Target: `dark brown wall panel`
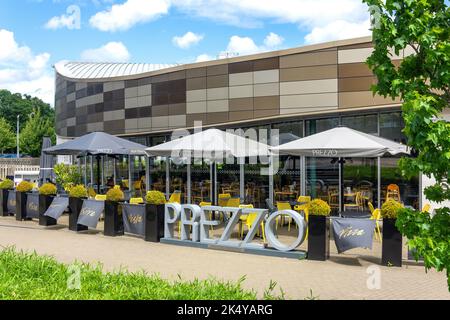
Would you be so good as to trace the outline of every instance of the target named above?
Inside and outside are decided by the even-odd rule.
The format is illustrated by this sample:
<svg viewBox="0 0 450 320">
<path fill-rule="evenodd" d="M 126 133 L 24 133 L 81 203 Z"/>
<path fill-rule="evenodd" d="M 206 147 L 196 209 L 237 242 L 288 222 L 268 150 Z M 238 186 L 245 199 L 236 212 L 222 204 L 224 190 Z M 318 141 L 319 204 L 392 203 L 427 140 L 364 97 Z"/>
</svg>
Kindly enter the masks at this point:
<svg viewBox="0 0 450 320">
<path fill-rule="evenodd" d="M 375 77 L 354 77 L 350 78 L 343 78 L 339 79 L 339 92 L 365 91 L 369 91 L 371 88 L 371 86 L 377 82 Z"/>
<path fill-rule="evenodd" d="M 253 62 L 251 61 L 245 61 L 241 62 L 233 63 L 229 64 L 229 72 L 230 74 L 234 73 L 238 73 L 249 72 L 253 71 Z"/>
<path fill-rule="evenodd" d="M 208 76 L 207 81 L 207 88 L 211 88 L 226 87 L 229 85 L 229 79 L 228 75 L 219 75 L 217 76 Z"/>
<path fill-rule="evenodd" d="M 279 57 L 272 57 L 274 58 L 270 58 L 255 60 L 253 62 L 253 71 L 260 71 L 267 70 L 278 69 L 279 67 Z"/>
<path fill-rule="evenodd" d="M 254 103 L 253 102 L 253 98 L 251 97 L 249 98 L 242 98 L 230 99 L 229 102 L 229 110 L 232 111 L 248 111 L 253 110 Z"/>
<path fill-rule="evenodd" d="M 281 108 L 280 107 L 280 97 L 278 96 L 271 96 L 267 97 L 255 97 L 254 100 L 254 109 L 257 110 L 277 109 Z"/>
</svg>

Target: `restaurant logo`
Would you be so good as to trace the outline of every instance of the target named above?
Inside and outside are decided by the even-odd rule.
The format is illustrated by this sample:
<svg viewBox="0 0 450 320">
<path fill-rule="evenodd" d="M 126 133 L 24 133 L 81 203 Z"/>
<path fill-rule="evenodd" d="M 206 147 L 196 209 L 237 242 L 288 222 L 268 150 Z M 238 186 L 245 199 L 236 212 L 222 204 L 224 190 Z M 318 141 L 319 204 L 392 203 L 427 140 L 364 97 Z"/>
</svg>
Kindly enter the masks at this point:
<svg viewBox="0 0 450 320">
<path fill-rule="evenodd" d="M 315 157 L 337 157 L 338 155 L 338 151 L 334 149 L 329 149 L 325 150 L 321 149 L 313 149 L 312 152 L 312 156 Z"/>
<path fill-rule="evenodd" d="M 131 214 L 127 216 L 128 220 L 131 224 L 138 224 L 143 222 L 143 218 L 142 215 L 135 215 Z"/>
<path fill-rule="evenodd" d="M 16 200 L 14 199 L 12 199 L 8 201 L 8 204 L 11 206 L 15 206 L 16 204 Z"/>
<path fill-rule="evenodd" d="M 38 205 L 37 203 L 31 202 L 28 205 L 28 210 L 37 211 L 39 210 Z"/>
<path fill-rule="evenodd" d="M 84 209 L 83 207 L 80 213 L 81 216 L 95 217 L 96 213 L 96 211 L 86 207 Z"/>
</svg>

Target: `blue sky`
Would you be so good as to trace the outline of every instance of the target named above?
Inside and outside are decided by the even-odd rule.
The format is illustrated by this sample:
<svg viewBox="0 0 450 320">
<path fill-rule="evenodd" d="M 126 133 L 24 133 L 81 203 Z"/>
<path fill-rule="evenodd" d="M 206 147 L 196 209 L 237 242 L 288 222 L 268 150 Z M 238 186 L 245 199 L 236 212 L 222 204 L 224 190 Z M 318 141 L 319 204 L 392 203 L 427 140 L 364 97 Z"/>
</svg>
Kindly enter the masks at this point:
<svg viewBox="0 0 450 320">
<path fill-rule="evenodd" d="M 368 35 L 368 15 L 366 7 L 358 0 L 123 0 L 0 0 L 0 88 L 38 96 L 52 104 L 54 80 L 52 65 L 60 60 L 166 63 L 188 63 L 220 58 L 227 52 L 234 55 L 243 55 L 292 47 L 331 40 Z"/>
</svg>

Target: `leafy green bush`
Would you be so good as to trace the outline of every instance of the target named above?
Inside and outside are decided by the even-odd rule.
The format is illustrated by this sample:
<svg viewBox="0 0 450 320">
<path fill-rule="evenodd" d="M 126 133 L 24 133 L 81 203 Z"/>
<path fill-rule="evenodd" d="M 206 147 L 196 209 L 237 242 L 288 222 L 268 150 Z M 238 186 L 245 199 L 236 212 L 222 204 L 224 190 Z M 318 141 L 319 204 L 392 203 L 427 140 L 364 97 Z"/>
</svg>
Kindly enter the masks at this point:
<svg viewBox="0 0 450 320">
<path fill-rule="evenodd" d="M 400 210 L 403 208 L 402 204 L 392 199 L 391 199 L 383 203 L 383 204 L 381 208 L 381 215 L 383 218 L 396 219 Z"/>
<path fill-rule="evenodd" d="M 77 185 L 70 188 L 69 195 L 70 197 L 81 198 L 85 198 L 88 196 L 86 188 L 85 189 L 84 185 Z"/>
<path fill-rule="evenodd" d="M 39 194 L 44 195 L 56 195 L 57 191 L 57 189 L 55 185 L 51 183 L 44 183 L 39 189 Z"/>
<path fill-rule="evenodd" d="M 0 251 L 0 300 L 25 300 L 29 299 L 60 300 L 98 300 L 102 299 L 115 300 L 175 300 L 179 299 L 194 300 L 206 299 L 217 300 L 235 300 L 256 299 L 256 292 L 244 290 L 241 285 L 245 278 L 241 278 L 238 282 L 224 282 L 213 279 L 203 280 L 184 281 L 180 279 L 175 281 L 169 281 L 161 278 L 157 275 L 149 275 L 144 272 L 131 273 L 123 269 L 116 273 L 104 272 L 100 266 L 94 266 L 77 262 L 74 266 L 79 267 L 81 279 L 79 288 L 68 288 L 68 277 L 71 273 L 69 268 L 74 268 L 58 262 L 54 258 L 46 256 L 40 256 L 35 253 L 17 252 L 10 248 Z"/>
<path fill-rule="evenodd" d="M 81 184 L 82 182 L 82 177 L 77 166 L 73 165 L 67 165 L 63 163 L 59 163 L 61 164 L 56 164 L 54 167 L 54 171 L 56 178 L 56 182 L 61 186 L 67 191 L 68 191 L 68 187 L 75 185 Z"/>
<path fill-rule="evenodd" d="M 331 209 L 327 202 L 324 201 L 320 199 L 315 199 L 310 202 L 309 202 L 307 206 L 309 215 L 328 216 L 330 215 Z"/>
<path fill-rule="evenodd" d="M 166 203 L 166 199 L 164 194 L 162 192 L 158 191 L 148 191 L 145 198 L 147 203 L 152 204 L 158 205 L 160 204 L 164 204 Z"/>
<path fill-rule="evenodd" d="M 113 188 L 109 190 L 108 191 L 106 194 L 106 199 L 109 201 L 117 202 L 125 200 L 124 199 L 124 193 L 119 189 Z"/>
<path fill-rule="evenodd" d="M 23 180 L 17 185 L 16 190 L 16 191 L 21 192 L 28 192 L 32 191 L 33 187 L 33 184 L 30 182 Z"/>
<path fill-rule="evenodd" d="M 14 188 L 14 183 L 13 181 L 9 179 L 6 179 L 0 182 L 0 189 L 4 189 L 9 190 Z"/>
</svg>

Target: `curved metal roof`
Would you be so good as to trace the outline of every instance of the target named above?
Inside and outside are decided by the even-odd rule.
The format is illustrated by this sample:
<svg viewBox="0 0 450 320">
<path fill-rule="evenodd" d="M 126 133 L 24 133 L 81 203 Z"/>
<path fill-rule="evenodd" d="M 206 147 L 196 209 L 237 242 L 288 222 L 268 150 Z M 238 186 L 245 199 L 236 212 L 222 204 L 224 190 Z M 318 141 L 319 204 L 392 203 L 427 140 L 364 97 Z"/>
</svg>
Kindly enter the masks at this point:
<svg viewBox="0 0 450 320">
<path fill-rule="evenodd" d="M 55 69 L 57 73 L 64 77 L 72 79 L 94 80 L 95 79 L 107 79 L 134 76 L 177 66 L 180 64 L 157 64 L 135 63 L 102 63 L 80 62 L 71 62 L 63 61 L 55 64 Z"/>
</svg>

